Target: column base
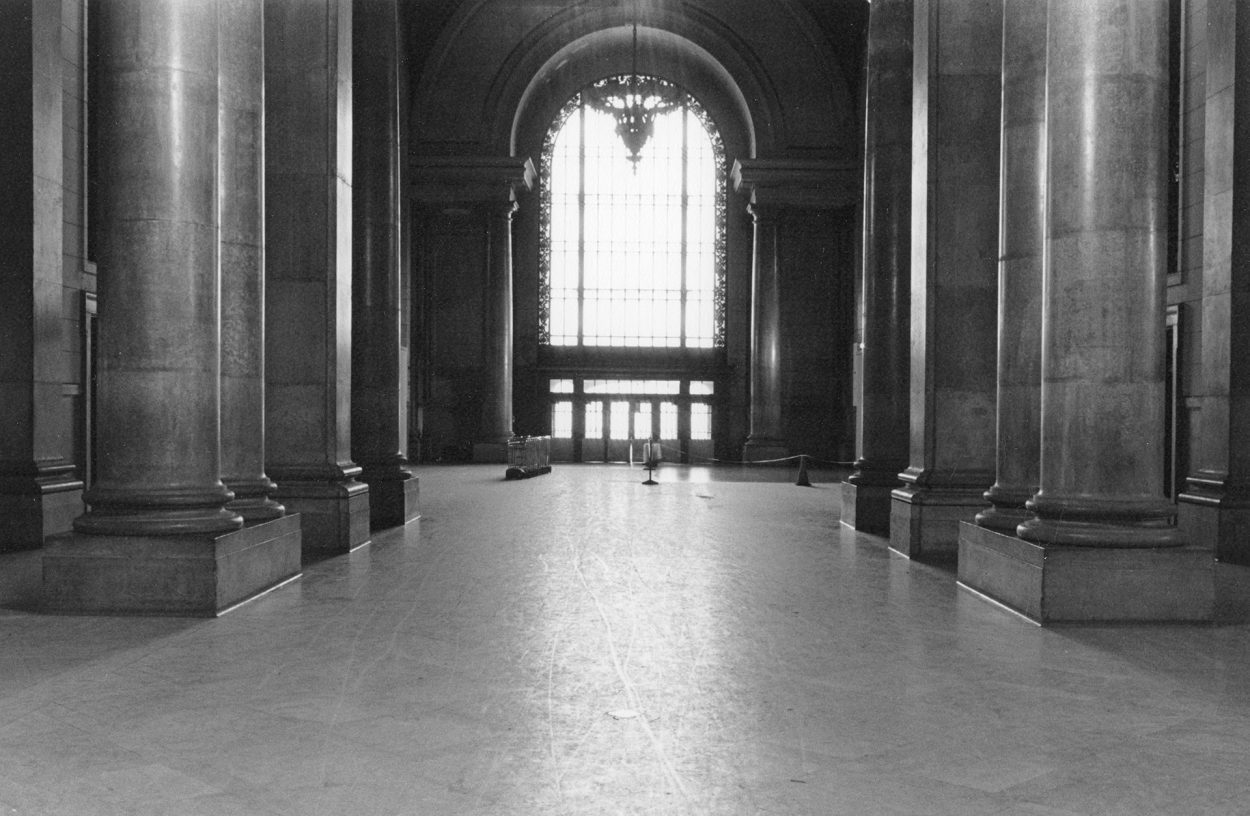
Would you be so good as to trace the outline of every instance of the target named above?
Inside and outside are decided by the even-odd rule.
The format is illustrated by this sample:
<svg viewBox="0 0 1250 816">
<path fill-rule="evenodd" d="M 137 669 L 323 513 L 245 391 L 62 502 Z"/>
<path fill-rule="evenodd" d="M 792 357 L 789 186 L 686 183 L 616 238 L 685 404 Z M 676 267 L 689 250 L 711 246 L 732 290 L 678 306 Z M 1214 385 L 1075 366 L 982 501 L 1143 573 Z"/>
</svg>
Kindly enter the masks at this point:
<svg viewBox="0 0 1250 816">
<path fill-rule="evenodd" d="M 762 438 L 758 439 L 750 438 L 744 444 L 742 457 L 744 461 L 753 463 L 785 458 L 790 455 L 788 447 L 783 440 Z"/>
<path fill-rule="evenodd" d="M 970 521 L 988 505 L 983 496 L 984 489 L 947 488 L 906 486 L 892 491 L 890 517 L 890 548 L 910 558 L 953 559 L 959 554 L 959 522 Z"/>
<path fill-rule="evenodd" d="M 1201 622 L 1214 619 L 1214 554 L 1210 548 L 1199 546 L 1148 548 L 1087 547 L 1059 545 L 1043 546 L 966 522 L 960 524 L 958 582 L 965 588 L 987 596 L 1039 623 L 1108 621 Z"/>
<path fill-rule="evenodd" d="M 472 463 L 489 464 L 508 464 L 508 444 L 506 440 L 498 442 L 478 442 L 473 444 L 472 457 Z"/>
<path fill-rule="evenodd" d="M 841 523 L 858 531 L 886 537 L 890 536 L 891 520 L 891 493 L 895 486 L 861 485 L 845 481 L 841 484 L 842 492 L 842 500 Z"/>
<path fill-rule="evenodd" d="M 197 534 L 162 536 L 122 536 L 67 533 L 51 538 L 43 554 L 42 608 L 45 612 L 64 614 L 214 616 L 300 575 L 301 524 L 297 516 L 287 516 L 222 534 Z"/>
<path fill-rule="evenodd" d="M 409 474 L 409 478 L 372 478 L 367 475 L 363 477 L 369 489 L 370 527 L 375 530 L 401 526 L 419 517 L 419 479 L 414 475 Z"/>
<path fill-rule="evenodd" d="M 346 553 L 370 543 L 370 511 L 369 486 L 355 481 L 334 483 L 289 481 L 284 479 L 272 496 L 284 505 L 289 513 L 297 513 L 301 516 L 302 549 L 305 554 L 325 555 Z"/>
<path fill-rule="evenodd" d="M 1183 494 L 1177 504 L 1177 525 L 1192 543 L 1213 549 L 1217 559 L 1222 562 L 1250 566 L 1250 506 L 1238 506 L 1226 501 L 1187 501 L 1187 496 Z"/>
<path fill-rule="evenodd" d="M 0 493 L 0 552 L 35 549 L 43 546 L 46 538 L 71 531 L 74 519 L 83 513 L 83 483 L 77 480 L 47 485 L 34 483 L 28 491 Z"/>
</svg>

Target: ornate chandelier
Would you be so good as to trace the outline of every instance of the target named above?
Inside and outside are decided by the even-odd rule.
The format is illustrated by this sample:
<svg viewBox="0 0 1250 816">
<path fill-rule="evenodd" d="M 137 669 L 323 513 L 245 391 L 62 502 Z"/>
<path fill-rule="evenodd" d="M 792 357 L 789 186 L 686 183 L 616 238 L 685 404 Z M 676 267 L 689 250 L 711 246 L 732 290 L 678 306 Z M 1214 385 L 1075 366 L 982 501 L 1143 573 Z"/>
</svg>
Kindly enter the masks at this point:
<svg viewBox="0 0 1250 816">
<path fill-rule="evenodd" d="M 633 28 L 632 70 L 629 75 L 606 78 L 595 83 L 583 93 L 584 101 L 594 109 L 611 114 L 617 122 L 615 130 L 628 152 L 628 159 L 636 168 L 643 148 L 653 134 L 655 119 L 660 115 L 681 106 L 682 93 L 677 86 L 655 77 L 639 75 L 637 68 L 638 48 L 638 27 L 635 21 Z"/>
</svg>

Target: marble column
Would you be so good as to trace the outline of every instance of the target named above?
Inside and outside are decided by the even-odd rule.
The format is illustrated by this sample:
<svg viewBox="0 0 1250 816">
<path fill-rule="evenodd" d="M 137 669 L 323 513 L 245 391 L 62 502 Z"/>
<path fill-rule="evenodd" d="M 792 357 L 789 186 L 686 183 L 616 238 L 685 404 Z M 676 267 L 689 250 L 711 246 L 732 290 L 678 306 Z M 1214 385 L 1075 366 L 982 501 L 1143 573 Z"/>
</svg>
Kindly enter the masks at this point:
<svg viewBox="0 0 1250 816">
<path fill-rule="evenodd" d="M 79 379 L 66 363 L 66 339 L 62 271 L 63 220 L 61 19 L 58 5 L 28 0 L 0 4 L 0 26 L 5 44 L 0 50 L 0 106 L 6 113 L 0 120 L 0 177 L 6 193 L 0 197 L 0 232 L 5 250 L 0 256 L 0 337 L 0 414 L 6 426 L 0 437 L 0 550 L 39 548 L 47 536 L 68 531 L 74 518 L 82 512 L 82 483 L 71 460 L 71 407 L 63 385 Z"/>
<path fill-rule="evenodd" d="M 483 207 L 487 240 L 487 273 L 485 297 L 485 367 L 481 392 L 482 402 L 479 439 L 474 444 L 473 457 L 476 462 L 507 462 L 507 441 L 513 436 L 513 298 L 511 221 L 517 206 L 514 201 L 491 203 Z"/>
<path fill-rule="evenodd" d="M 1014 536 L 1017 525 L 1033 517 L 1024 505 L 1037 491 L 1040 453 L 1040 400 L 1042 264 L 1045 235 L 1046 79 L 1046 5 L 1032 0 L 1003 0 L 1003 93 L 998 285 L 998 341 L 996 482 L 984 496 L 993 505 L 976 516 L 977 525 Z"/>
<path fill-rule="evenodd" d="M 353 241 L 351 427 L 352 457 L 362 468 L 361 480 L 368 484 L 371 525 L 374 529 L 402 525 L 418 516 L 418 485 L 407 460 L 408 369 L 401 316 L 404 280 L 401 250 L 401 163 L 399 109 L 400 32 L 398 0 L 357 0 L 353 12 Z"/>
<path fill-rule="evenodd" d="M 351 459 L 352 223 L 352 7 L 351 0 L 270 0 L 264 4 L 266 109 L 265 146 L 265 209 L 267 285 L 265 317 L 266 381 L 266 465 L 279 486 L 273 497 L 301 516 L 305 551 L 343 553 L 367 544 L 370 533 L 369 486 L 356 480 L 362 469 Z"/>
<path fill-rule="evenodd" d="M 998 223 L 1001 83 L 1002 0 L 968 0 L 959 3 L 919 0 L 914 4 L 913 75 L 913 153 L 910 315 L 910 439 L 908 468 L 899 475 L 905 485 L 892 492 L 890 548 L 910 557 L 951 557 L 958 549 L 959 521 L 970 520 L 985 506 L 984 493 L 994 482 L 996 377 Z"/>
<path fill-rule="evenodd" d="M 750 433 L 742 452 L 745 461 L 760 461 L 786 457 L 789 453 L 783 437 L 781 402 L 781 349 L 778 241 L 778 214 L 775 207 L 754 202 L 749 206 L 754 222 L 754 247 L 752 277 Z"/>
<path fill-rule="evenodd" d="M 413 202 L 431 212 L 430 224 L 447 223 L 448 216 L 458 225 L 433 239 L 440 247 L 435 251 L 429 242 L 423 249 L 437 252 L 442 263 L 459 276 L 455 288 L 466 309 L 481 316 L 482 330 L 472 330 L 473 338 L 458 344 L 460 379 L 457 388 L 477 398 L 465 400 L 461 413 L 466 414 L 461 441 L 471 442 L 473 462 L 498 463 L 507 462 L 507 442 L 513 432 L 513 385 L 512 214 L 518 209 L 517 196 L 532 189 L 537 175 L 530 159 L 518 157 L 463 156 L 459 157 L 420 157 L 411 162 Z M 469 416 L 473 404 L 477 416 Z M 446 281 L 433 281 L 436 287 Z"/>
<path fill-rule="evenodd" d="M 1048 12 L 1047 63 L 1047 200 L 1041 401 L 1042 410 L 1040 487 L 1027 506 L 1036 516 L 1017 527 L 1018 538 L 1003 536 L 982 542 L 972 570 L 960 565 L 961 581 L 1039 620 L 1206 620 L 1213 614 L 1213 551 L 1187 545 L 1172 521 L 1176 508 L 1163 494 L 1164 384 L 1164 304 L 1167 182 L 1168 0 L 1050 0 Z"/>
<path fill-rule="evenodd" d="M 1167 0 L 1052 0 L 1049 13 L 1047 286 L 1043 310 L 1045 341 L 1042 388 L 1042 460 L 1040 488 L 1028 505 L 1038 517 L 1021 524 L 1019 534 L 1030 541 L 1096 546 L 1143 547 L 1176 546 L 1182 539 L 1171 522 L 1176 509 L 1163 495 L 1164 321 L 1168 60 Z M 1107 47 L 1107 31 L 1116 31 L 1119 48 Z"/>
<path fill-rule="evenodd" d="M 264 114 L 263 3 L 259 0 L 220 0 L 220 173 L 220 243 L 222 336 L 221 361 L 221 465 L 223 480 L 235 496 L 228 506 L 250 523 L 282 517 L 286 510 L 271 498 L 276 486 L 265 472 L 265 382 L 264 331 L 265 277 L 264 236 Z"/>
<path fill-rule="evenodd" d="M 1250 139 L 1250 85 L 1242 81 L 1250 63 L 1250 10 L 1238 0 L 1209 0 L 1208 5 L 1204 172 L 1202 301 L 1201 308 L 1200 381 L 1193 398 L 1199 401 L 1198 428 L 1191 445 L 1192 468 L 1178 502 L 1178 523 L 1192 542 L 1215 547 L 1219 560 L 1250 565 L 1250 356 L 1244 352 L 1250 347 L 1250 240 Z"/>
<path fill-rule="evenodd" d="M 909 342 L 912 44 L 913 13 L 912 0 L 878 0 L 870 6 L 868 31 L 863 215 L 861 400 L 857 421 L 857 458 L 854 471 L 843 484 L 841 522 L 858 530 L 888 536 L 892 490 L 900 485 L 898 475 L 908 463 L 909 394 L 908 383 L 910 356 Z"/>
<path fill-rule="evenodd" d="M 73 522 L 76 533 L 47 547 L 43 563 L 44 605 L 53 611 L 214 614 L 298 572 L 297 532 L 276 522 L 241 531 L 243 518 L 225 506 L 232 496 L 220 479 L 220 288 L 218 242 L 218 3 L 151 0 L 102 3 L 96 12 L 97 84 L 97 137 L 99 307 L 98 478 L 85 498 L 91 509 Z"/>
</svg>

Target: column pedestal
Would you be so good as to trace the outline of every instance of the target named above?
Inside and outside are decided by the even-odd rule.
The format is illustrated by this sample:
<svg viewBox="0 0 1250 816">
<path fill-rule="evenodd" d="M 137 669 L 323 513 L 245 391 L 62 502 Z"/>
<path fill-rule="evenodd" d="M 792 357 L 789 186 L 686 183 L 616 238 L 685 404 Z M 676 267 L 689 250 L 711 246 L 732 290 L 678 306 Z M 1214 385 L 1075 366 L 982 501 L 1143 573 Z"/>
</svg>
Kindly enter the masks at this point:
<svg viewBox="0 0 1250 816">
<path fill-rule="evenodd" d="M 1223 562 L 1250 566 L 1250 498 L 1210 495 L 1194 491 L 1194 480 L 1191 476 L 1189 491 L 1181 495 L 1177 505 L 1177 518 L 1178 528 L 1188 541 L 1213 546 L 1216 559 Z"/>
<path fill-rule="evenodd" d="M 361 472 L 357 466 L 344 471 L 344 477 L 318 480 L 295 478 L 279 473 L 278 487 L 273 497 L 282 503 L 289 513 L 300 514 L 303 526 L 302 550 L 305 554 L 324 555 L 340 554 L 350 552 L 370 543 L 370 486 L 355 479 Z"/>
<path fill-rule="evenodd" d="M 892 491 L 890 514 L 890 548 L 906 557 L 936 560 L 952 559 L 958 554 L 960 522 L 972 520 L 985 506 L 984 487 L 932 487 L 910 484 Z"/>
<path fill-rule="evenodd" d="M 370 524 L 374 530 L 401 526 L 420 517 L 419 502 L 419 479 L 407 468 L 406 461 L 392 466 L 363 467 L 360 479 L 368 485 L 369 492 Z"/>
<path fill-rule="evenodd" d="M 39 548 L 47 537 L 69 531 L 75 518 L 83 512 L 83 483 L 73 477 L 72 472 L 63 477 L 48 479 L 31 478 L 25 479 L 0 477 L 0 542 L 0 552 Z"/>
<path fill-rule="evenodd" d="M 958 582 L 964 589 L 993 599 L 1038 622 L 1149 621 L 1210 621 L 1214 608 L 1214 564 L 1210 548 L 1193 546 L 1135 549 L 1050 545 L 1039 545 L 964 521 L 960 526 Z"/>
<path fill-rule="evenodd" d="M 300 575 L 300 520 L 289 515 L 222 534 L 158 535 L 141 536 L 66 534 L 50 538 L 43 554 L 43 611 L 50 613 L 215 616 Z"/>
<path fill-rule="evenodd" d="M 840 523 L 856 530 L 880 536 L 889 536 L 891 524 L 891 495 L 898 481 L 888 485 L 867 485 L 845 481 L 841 483 L 842 497 Z"/>
</svg>

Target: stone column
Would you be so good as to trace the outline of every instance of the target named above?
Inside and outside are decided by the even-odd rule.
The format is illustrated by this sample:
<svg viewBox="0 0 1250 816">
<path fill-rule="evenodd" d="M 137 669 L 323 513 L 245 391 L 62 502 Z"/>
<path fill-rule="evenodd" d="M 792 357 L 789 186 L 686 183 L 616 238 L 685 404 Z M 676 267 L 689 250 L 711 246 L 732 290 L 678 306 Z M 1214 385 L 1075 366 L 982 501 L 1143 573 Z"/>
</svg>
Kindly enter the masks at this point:
<svg viewBox="0 0 1250 816">
<path fill-rule="evenodd" d="M 270 497 L 276 487 L 265 471 L 265 372 L 264 341 L 265 275 L 264 236 L 264 110 L 263 5 L 261 0 L 220 0 L 220 196 L 222 332 L 221 369 L 221 464 L 223 479 L 236 498 L 228 505 L 249 523 L 282 517 L 286 510 Z"/>
<path fill-rule="evenodd" d="M 1020 525 L 1020 536 L 1041 543 L 1153 547 L 1177 545 L 1182 541 L 1171 521 L 1176 509 L 1163 495 L 1164 321 L 1168 59 L 1167 0 L 1054 0 L 1050 3 L 1047 267 L 1044 352 L 1041 486 L 1029 505 L 1038 517 Z M 1121 48 L 1107 47 L 1109 31 Z"/>
<path fill-rule="evenodd" d="M 984 545 L 974 574 L 979 589 L 1040 620 L 1209 620 L 1213 609 L 1213 561 L 1211 549 L 1188 547 L 1171 521 L 1176 509 L 1163 495 L 1164 323 L 1168 70 L 1168 0 L 1050 0 L 1048 17 L 1047 209 L 1042 380 L 1041 486 L 1027 506 L 1037 517 L 1018 525 L 1018 539 L 1002 535 Z"/>
<path fill-rule="evenodd" d="M 1178 504 L 1178 523 L 1193 543 L 1215 547 L 1219 560 L 1250 565 L 1250 356 L 1244 352 L 1250 347 L 1250 240 L 1250 161 L 1250 85 L 1243 81 L 1250 57 L 1250 9 L 1237 0 L 1209 0 L 1207 7 L 1206 138 L 1204 157 L 1204 258 L 1202 281 L 1200 366 L 1199 421 L 1191 446 L 1192 469 Z"/>
<path fill-rule="evenodd" d="M 957 3 L 919 0 L 914 4 L 913 77 L 913 153 L 910 318 L 911 341 L 909 467 L 899 476 L 905 485 L 892 493 L 890 547 L 907 556 L 950 557 L 957 551 L 959 522 L 972 519 L 985 505 L 983 493 L 993 483 L 997 309 L 997 245 L 1002 16 L 1002 0 L 969 0 Z"/>
<path fill-rule="evenodd" d="M 844 481 L 841 522 L 858 530 L 888 536 L 892 490 L 900 485 L 898 474 L 907 466 L 909 415 L 908 379 L 910 358 L 909 336 L 912 59 L 913 0 L 878 0 L 870 6 L 868 35 L 863 215 L 862 322 L 862 393 L 857 422 L 857 458 L 854 472 Z"/>
<path fill-rule="evenodd" d="M 224 506 L 233 497 L 219 478 L 220 324 L 218 233 L 218 2 L 183 3 L 176 0 L 120 0 L 97 7 L 98 113 L 97 139 L 99 304 L 98 479 L 85 498 L 91 509 L 73 523 L 77 533 L 47 547 L 43 567 L 45 607 L 56 611 L 214 614 L 298 572 L 298 533 L 276 522 L 241 531 L 242 517 Z"/>
<path fill-rule="evenodd" d="M 270 0 L 265 3 L 266 163 L 266 463 L 280 487 L 274 496 L 303 517 L 304 550 L 343 553 L 367 544 L 370 532 L 368 486 L 356 480 L 362 469 L 352 460 L 350 433 L 352 311 L 352 61 L 350 0 Z"/>
<path fill-rule="evenodd" d="M 754 220 L 754 245 L 752 279 L 750 434 L 744 446 L 743 457 L 745 461 L 758 461 L 786 457 L 790 453 L 784 441 L 781 417 L 781 360 L 780 303 L 778 256 L 778 219 L 776 210 L 771 206 L 754 202 L 748 207 Z"/>
<path fill-rule="evenodd" d="M 61 19 L 59 5 L 30 0 L 0 4 L 0 26 L 5 44 L 0 50 L 0 108 L 6 112 L 0 119 L 0 176 L 5 192 L 0 201 L 4 249 L 0 256 L 0 376 L 0 414 L 6 426 L 0 437 L 0 550 L 42 547 L 45 537 L 69 530 L 73 519 L 82 512 L 82 482 L 77 476 L 70 452 L 71 404 L 63 394 L 64 384 L 79 379 L 65 363 L 66 339 L 62 273 L 63 220 Z"/>
<path fill-rule="evenodd" d="M 531 161 L 523 157 L 460 157 L 418 158 L 412 163 L 414 200 L 420 205 L 454 215 L 458 220 L 472 224 L 472 229 L 458 228 L 448 232 L 440 252 L 466 276 L 459 287 L 467 308 L 479 310 L 482 320 L 481 349 L 468 349 L 460 365 L 471 364 L 461 387 L 479 395 L 480 413 L 468 424 L 477 426 L 472 440 L 474 462 L 506 463 L 508 439 L 512 436 L 513 342 L 512 265 L 511 218 L 517 207 L 517 195 L 533 188 L 536 174 Z"/>
<path fill-rule="evenodd" d="M 1046 5 L 1032 0 L 1003 0 L 1003 93 L 998 285 L 997 480 L 984 497 L 993 505 L 975 517 L 977 525 L 1014 536 L 1017 525 L 1031 518 L 1024 504 L 1037 491 L 1040 453 L 1040 398 L 1042 265 L 1045 234 L 1046 64 Z"/>
<path fill-rule="evenodd" d="M 858 196 L 859 169 L 853 162 L 741 159 L 735 161 L 731 173 L 734 190 L 749 197 L 749 209 L 755 221 L 753 263 L 752 302 L 750 433 L 742 454 L 747 461 L 759 461 L 789 456 L 783 407 L 783 377 L 787 361 L 781 311 L 787 276 L 796 267 L 785 259 L 799 251 L 793 239 L 788 247 L 781 246 L 783 233 L 794 239 L 802 230 L 793 229 L 800 219 L 786 216 L 832 210 L 852 204 Z"/>
<path fill-rule="evenodd" d="M 399 526 L 418 516 L 418 483 L 407 463 L 408 372 L 401 329 L 402 292 L 405 286 L 401 250 L 401 166 L 398 86 L 400 59 L 398 0 L 357 0 L 353 12 L 353 247 L 351 423 L 352 457 L 362 468 L 361 478 L 369 487 L 371 527 L 380 528 Z"/>
<path fill-rule="evenodd" d="M 486 223 L 487 249 L 487 273 L 485 297 L 485 367 L 482 391 L 482 413 L 480 421 L 480 436 L 474 447 L 474 462 L 507 462 L 507 441 L 513 434 L 513 318 L 512 243 L 511 220 L 517 206 L 513 201 L 485 205 L 483 210 Z"/>
</svg>

